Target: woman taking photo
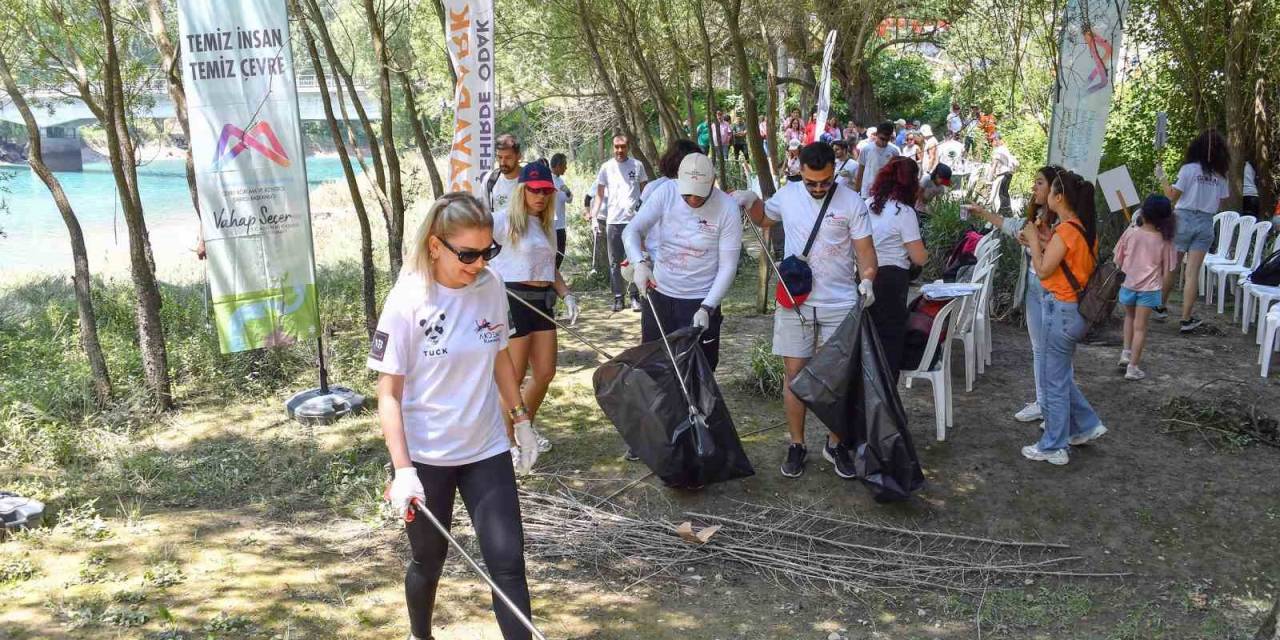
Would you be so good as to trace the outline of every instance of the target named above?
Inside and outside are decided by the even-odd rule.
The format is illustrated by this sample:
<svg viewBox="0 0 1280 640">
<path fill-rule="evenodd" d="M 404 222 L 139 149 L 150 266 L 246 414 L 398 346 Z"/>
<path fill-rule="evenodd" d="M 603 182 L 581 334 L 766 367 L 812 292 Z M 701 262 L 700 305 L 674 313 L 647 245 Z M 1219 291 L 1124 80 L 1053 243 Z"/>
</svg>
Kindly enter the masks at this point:
<svg viewBox="0 0 1280 640">
<path fill-rule="evenodd" d="M 1047 244 L 1042 243 L 1038 229 L 1032 226 L 1023 228 L 1022 237 L 1030 252 L 1032 264 L 1043 286 L 1042 334 L 1045 340 L 1044 356 L 1040 361 L 1040 378 L 1044 392 L 1043 412 L 1045 423 L 1044 433 L 1038 443 L 1022 448 L 1023 457 L 1062 466 L 1069 462 L 1068 445 L 1083 445 L 1105 434 L 1107 430 L 1074 381 L 1073 357 L 1077 345 L 1089 328 L 1078 310 L 1078 289 L 1089 281 L 1097 262 L 1097 235 L 1093 185 L 1072 172 L 1061 171 L 1051 186 L 1048 204 L 1059 220 L 1059 225 Z"/>
<path fill-rule="evenodd" d="M 507 323 L 508 303 L 501 280 L 484 265 L 502 250 L 493 237 L 491 216 L 476 198 L 465 193 L 450 193 L 434 202 L 419 228 L 408 264 L 386 299 L 366 364 L 379 373 L 377 388 L 379 419 L 395 473 L 388 495 L 398 514 L 427 508 L 446 529 L 451 525 L 455 493 L 461 493 L 491 577 L 528 617 L 530 602 L 523 555 L 523 533 L 515 477 L 509 450 L 514 450 L 524 471 L 531 468 L 537 454 L 527 411 L 521 403 L 517 376 L 508 352 Z M 435 595 L 448 548 L 447 541 L 424 516 L 405 523 L 412 556 L 406 567 L 405 589 L 412 639 L 430 639 Z M 517 617 L 495 596 L 493 606 L 505 640 L 527 640 L 531 636 Z M 514 421 L 515 448 L 509 436 L 504 415 Z"/>
<path fill-rule="evenodd" d="M 1157 163 L 1156 176 L 1161 182 L 1165 194 L 1173 204 L 1177 220 L 1177 228 L 1174 243 L 1180 262 L 1185 255 L 1184 278 L 1180 328 L 1183 333 L 1195 331 L 1203 322 L 1192 315 L 1198 295 L 1200 268 L 1214 240 L 1213 218 L 1230 192 L 1226 176 L 1230 165 L 1230 153 L 1224 138 L 1217 131 L 1206 131 L 1191 142 L 1173 185 L 1168 183 L 1163 166 Z M 1162 306 L 1156 309 L 1155 318 L 1160 319 L 1167 317 L 1166 304 L 1178 277 L 1174 270 L 1167 275 L 1163 287 Z"/>
<path fill-rule="evenodd" d="M 912 265 L 923 266 L 929 258 L 922 239 L 916 212 L 908 203 L 916 202 L 919 185 L 918 167 L 915 161 L 905 157 L 896 157 L 880 170 L 867 201 L 879 270 L 873 284 L 875 304 L 867 309 L 880 336 L 890 373 L 889 379 L 896 382 L 900 368 L 908 317 L 907 300 L 910 279 L 909 272 Z"/>
<path fill-rule="evenodd" d="M 1023 217 L 1003 217 L 979 205 L 968 205 L 967 209 L 973 214 L 988 222 L 1005 234 L 1016 239 L 1024 245 L 1014 299 L 1024 305 L 1026 322 L 1032 349 L 1035 400 L 1027 404 L 1014 415 L 1014 419 L 1023 423 L 1042 420 L 1043 390 L 1040 374 L 1040 363 L 1043 357 L 1044 338 L 1042 331 L 1042 304 L 1043 290 L 1021 235 L 1024 228 L 1036 228 L 1042 247 L 1048 244 L 1058 219 L 1047 205 L 1050 190 L 1061 169 L 1055 165 L 1041 167 L 1036 174 L 1032 196 Z"/>
<path fill-rule="evenodd" d="M 500 276 L 513 296 L 526 303 L 514 301 L 509 305 L 511 322 L 510 353 L 518 378 L 523 381 L 526 371 L 530 371 L 530 379 L 522 388 L 523 404 L 528 408 L 530 422 L 536 421 L 539 408 L 556 373 L 557 363 L 557 331 L 553 320 L 556 297 L 564 299 L 569 325 L 575 324 L 579 311 L 576 299 L 569 291 L 555 265 L 553 198 L 556 191 L 548 168 L 539 162 L 524 165 L 507 209 L 494 213 L 494 237 L 505 249 L 493 260 L 492 267 Z M 550 451 L 551 443 L 535 431 L 539 453 Z"/>
</svg>

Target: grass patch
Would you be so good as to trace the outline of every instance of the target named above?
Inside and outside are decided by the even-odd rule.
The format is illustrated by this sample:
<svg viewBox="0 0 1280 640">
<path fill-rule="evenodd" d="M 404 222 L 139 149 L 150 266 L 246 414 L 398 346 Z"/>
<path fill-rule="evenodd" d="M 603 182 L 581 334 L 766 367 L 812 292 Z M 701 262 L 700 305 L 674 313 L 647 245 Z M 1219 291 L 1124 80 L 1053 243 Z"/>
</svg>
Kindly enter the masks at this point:
<svg viewBox="0 0 1280 640">
<path fill-rule="evenodd" d="M 950 596 L 945 606 L 948 614 L 969 620 L 980 621 L 982 628 L 1002 637 L 1026 637 L 1022 632 L 1028 629 L 1047 630 L 1061 630 L 1070 628 L 1072 624 L 1089 614 L 1095 606 L 1093 593 L 1078 584 L 1050 587 L 1040 587 L 1036 589 L 1007 589 L 988 592 L 984 597 L 972 597 Z"/>
</svg>

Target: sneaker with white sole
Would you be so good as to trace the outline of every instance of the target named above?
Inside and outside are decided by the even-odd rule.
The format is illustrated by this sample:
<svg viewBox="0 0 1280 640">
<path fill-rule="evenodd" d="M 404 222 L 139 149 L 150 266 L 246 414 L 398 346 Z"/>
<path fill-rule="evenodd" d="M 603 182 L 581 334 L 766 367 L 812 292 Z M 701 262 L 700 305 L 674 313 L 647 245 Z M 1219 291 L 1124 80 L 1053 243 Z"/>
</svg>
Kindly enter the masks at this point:
<svg viewBox="0 0 1280 640">
<path fill-rule="evenodd" d="M 784 477 L 793 478 L 798 478 L 803 474 L 807 455 L 807 450 L 803 444 L 793 443 L 788 446 L 786 459 L 781 467 L 781 473 Z"/>
<path fill-rule="evenodd" d="M 1125 379 L 1133 381 L 1143 380 L 1146 376 L 1145 372 L 1136 366 L 1131 364 L 1126 367 Z"/>
<path fill-rule="evenodd" d="M 1069 444 L 1073 446 L 1080 446 L 1088 444 L 1106 434 L 1108 430 L 1104 425 L 1100 424 L 1090 430 L 1070 437 Z"/>
<path fill-rule="evenodd" d="M 1014 415 L 1014 420 L 1021 422 L 1030 422 L 1042 419 L 1042 412 L 1038 402 L 1033 402 L 1028 404 Z"/>
<path fill-rule="evenodd" d="M 1118 363 L 1118 367 L 1125 367 L 1129 365 L 1131 361 L 1132 355 L 1131 350 L 1127 349 L 1123 349 L 1120 356 Z"/>
<path fill-rule="evenodd" d="M 1180 322 L 1179 331 L 1183 333 L 1189 333 L 1194 331 L 1200 327 L 1203 323 L 1201 319 L 1194 317 Z"/>
<path fill-rule="evenodd" d="M 1160 306 L 1154 308 L 1151 313 L 1151 319 L 1158 321 L 1165 321 L 1168 317 L 1168 310 L 1166 306 Z"/>
<path fill-rule="evenodd" d="M 1052 451 L 1043 451 L 1036 445 L 1029 445 L 1022 448 L 1021 452 L 1024 457 L 1030 460 L 1047 462 L 1054 465 L 1066 465 L 1069 461 L 1069 455 L 1065 449 L 1060 449 Z"/>
<path fill-rule="evenodd" d="M 823 458 L 833 465 L 833 469 L 836 475 L 844 479 L 852 479 L 856 478 L 856 467 L 848 449 L 843 444 L 837 444 L 833 447 L 828 444 L 823 446 Z"/>
</svg>

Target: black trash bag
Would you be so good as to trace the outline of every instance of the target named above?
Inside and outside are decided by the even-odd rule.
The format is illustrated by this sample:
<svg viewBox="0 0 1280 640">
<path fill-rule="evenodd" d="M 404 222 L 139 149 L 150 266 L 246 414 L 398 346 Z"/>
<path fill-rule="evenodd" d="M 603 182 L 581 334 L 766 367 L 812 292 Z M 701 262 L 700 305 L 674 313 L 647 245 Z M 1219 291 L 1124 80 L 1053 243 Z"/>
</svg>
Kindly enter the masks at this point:
<svg viewBox="0 0 1280 640">
<path fill-rule="evenodd" d="M 888 368 L 878 334 L 869 316 L 856 307 L 792 382 L 791 390 L 824 424 L 855 452 L 855 465 L 858 478 L 871 488 L 878 503 L 905 500 L 924 485 L 924 477 L 907 426 L 907 417 L 897 390 L 896 380 L 887 379 Z"/>
<path fill-rule="evenodd" d="M 753 475 L 754 471 L 745 453 L 710 366 L 699 344 L 701 329 L 690 327 L 671 333 L 667 337 L 682 371 L 696 410 L 692 416 L 666 349 L 660 340 L 629 349 L 598 368 L 593 375 L 593 385 L 598 403 L 632 451 L 668 486 L 688 489 Z"/>
</svg>

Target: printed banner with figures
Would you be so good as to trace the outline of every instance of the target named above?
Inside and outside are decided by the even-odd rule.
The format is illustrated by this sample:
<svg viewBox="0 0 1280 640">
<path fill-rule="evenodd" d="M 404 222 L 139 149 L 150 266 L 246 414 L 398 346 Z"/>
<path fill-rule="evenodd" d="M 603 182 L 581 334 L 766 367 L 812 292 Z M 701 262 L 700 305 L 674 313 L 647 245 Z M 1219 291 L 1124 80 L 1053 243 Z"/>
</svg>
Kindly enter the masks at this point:
<svg viewBox="0 0 1280 640">
<path fill-rule="evenodd" d="M 493 0 L 443 0 L 446 15 L 445 34 L 448 52 L 457 75 L 454 104 L 455 120 L 449 159 L 448 190 L 477 193 L 484 176 L 493 167 L 495 131 L 496 97 L 495 89 Z"/>
<path fill-rule="evenodd" d="M 287 12 L 284 0 L 179 0 L 179 16 L 182 75 L 188 105 L 192 150 L 213 308 L 221 352 L 226 353 L 293 344 L 319 334 L 310 213 Z"/>
<path fill-rule="evenodd" d="M 1128 0 L 1068 0 L 1061 37 L 1055 102 L 1050 133 L 1048 162 L 1070 169 L 1090 181 L 1095 179 L 1098 172 L 1112 98 L 1123 33 L 1123 23 L 1128 7 Z"/>
</svg>

